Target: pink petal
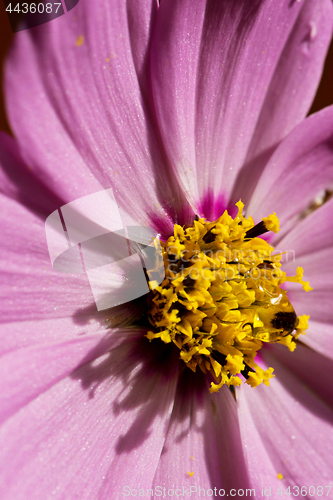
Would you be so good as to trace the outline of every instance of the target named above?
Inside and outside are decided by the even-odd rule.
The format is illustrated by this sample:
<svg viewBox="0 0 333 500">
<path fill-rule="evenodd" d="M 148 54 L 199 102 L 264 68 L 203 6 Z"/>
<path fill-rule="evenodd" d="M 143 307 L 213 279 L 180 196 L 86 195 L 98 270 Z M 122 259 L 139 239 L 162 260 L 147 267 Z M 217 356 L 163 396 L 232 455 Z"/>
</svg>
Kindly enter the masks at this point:
<svg viewBox="0 0 333 500">
<path fill-rule="evenodd" d="M 109 323 L 104 322 L 104 316 L 99 317 L 93 315 L 93 311 L 87 311 L 86 314 L 79 314 L 73 317 L 63 318 L 38 319 L 29 321 L 19 320 L 8 323 L 2 323 L 0 334 L 1 349 L 0 354 L 1 356 L 7 353 L 21 349 L 38 346 L 40 344 L 42 347 L 59 343 L 64 343 L 72 341 L 76 341 L 82 338 L 95 336 L 97 345 L 100 339 L 104 337 L 106 328 Z"/>
<path fill-rule="evenodd" d="M 49 344 L 64 343 L 74 341 L 73 346 L 85 333 L 89 338 L 95 336 L 95 345 L 104 336 L 106 328 L 129 324 L 141 315 L 145 304 L 145 299 L 127 304 L 102 312 L 98 312 L 86 274 L 73 275 L 57 272 L 52 267 L 46 243 L 44 222 L 13 199 L 0 195 L 2 246 L 2 257 L 0 264 L 1 287 L 0 292 L 1 312 L 0 355 L 21 348 L 41 344 L 42 349 Z M 33 182 L 27 192 L 28 199 L 33 200 L 32 196 L 35 191 L 35 185 Z M 111 293 L 113 283 L 109 279 Z M 77 364 L 73 359 L 72 369 Z"/>
<path fill-rule="evenodd" d="M 264 358 L 270 366 L 275 366 L 277 360 L 285 368 L 290 371 L 301 380 L 306 387 L 314 393 L 328 406 L 333 407 L 333 384 L 323 382 L 327 379 L 328 374 L 331 374 L 333 367 L 332 352 L 327 345 L 326 354 L 320 354 L 299 343 L 298 344 L 296 350 L 291 352 L 283 346 L 275 345 L 268 352 L 264 351 Z M 304 336 L 300 340 L 304 342 Z"/>
<path fill-rule="evenodd" d="M 2 242 L 2 259 L 0 263 L 0 270 L 2 282 L 0 297 L 2 313 L 1 322 L 7 322 L 21 320 L 69 317 L 82 311 L 89 310 L 94 303 L 92 293 L 86 275 L 71 275 L 59 273 L 53 270 L 47 248 L 44 225 L 43 221 L 15 201 L 2 195 L 0 199 Z"/>
<path fill-rule="evenodd" d="M 249 390 L 243 386 L 237 394 L 239 418 L 239 422 L 240 426 L 242 443 L 243 443 L 245 459 L 250 479 L 250 485 L 249 489 L 254 489 L 256 495 L 263 494 L 262 488 L 268 489 L 267 493 L 270 493 L 269 488 L 276 492 L 280 486 L 277 476 L 278 472 L 274 463 L 266 448 L 260 432 L 261 430 L 254 420 L 252 413 L 252 408 L 249 404 L 252 394 L 247 394 L 244 392 Z"/>
<path fill-rule="evenodd" d="M 306 208 L 321 191 L 333 185 L 333 105 L 311 116 L 293 130 L 289 135 L 280 145 L 273 155 L 258 183 L 248 207 L 248 213 L 258 220 L 274 211 L 279 216 L 282 227 L 287 221 Z"/>
<path fill-rule="evenodd" d="M 305 297 L 308 293 L 314 299 L 313 292 L 324 291 L 330 292 L 332 287 L 333 269 L 333 257 L 332 234 L 333 222 L 328 218 L 332 215 L 333 205 L 332 201 L 325 204 L 296 225 L 278 245 L 276 249 L 288 252 L 282 259 L 284 271 L 291 276 L 295 274 L 297 267 L 302 267 L 304 271 L 304 279 L 309 280 L 314 291 L 304 293 Z M 302 292 L 302 287 L 294 283 L 288 285 L 288 289 L 293 291 L 290 293 Z"/>
<path fill-rule="evenodd" d="M 28 347 L 16 349 L 0 357 L 0 377 L 6 382 L 3 386 L 0 397 L 0 422 L 2 422 L 18 411 L 25 405 L 71 373 L 81 364 L 83 359 L 87 362 L 104 353 L 115 343 L 113 338 L 109 334 L 109 339 L 103 339 L 106 330 L 102 330 L 99 335 L 88 335 L 74 339 L 60 342 L 55 340 L 51 342 L 49 338 L 46 345 L 42 340 L 42 335 L 37 344 Z M 74 324 L 71 325 L 72 337 L 76 333 Z M 40 325 L 35 323 L 35 328 L 40 334 Z"/>
<path fill-rule="evenodd" d="M 333 249 L 330 243 L 329 222 L 327 227 L 324 221 L 328 221 L 327 214 L 332 212 L 333 203 L 329 202 L 323 206 L 300 223 L 291 234 L 285 237 L 278 248 L 285 248 L 293 258 L 283 265 L 283 269 L 289 275 L 294 275 L 297 267 L 301 266 L 304 271 L 304 279 L 309 281 L 314 290 L 305 293 L 301 286 L 294 283 L 288 284 L 288 295 L 297 313 L 310 315 L 310 327 L 307 334 L 301 339 L 306 345 L 320 347 L 319 351 L 326 355 L 329 345 L 332 341 L 333 333 L 332 320 L 333 322 L 332 308 L 333 288 L 332 284 L 333 274 Z M 309 241 L 308 231 L 312 234 L 313 242 Z M 295 250 L 288 245 L 295 243 Z M 321 242 L 323 246 L 322 249 L 317 249 Z M 297 234 L 299 238 L 296 244 L 295 240 Z M 318 324 L 312 326 L 312 320 Z M 317 336 L 318 331 L 321 341 Z M 297 254 L 298 249 L 301 255 Z"/>
<path fill-rule="evenodd" d="M 295 261 L 291 261 L 284 265 L 284 270 L 290 275 L 294 274 L 297 266 L 301 266 L 304 270 L 304 278 L 310 281 L 311 286 L 314 288 L 314 291 L 329 291 L 333 286 L 332 280 L 333 276 L 333 247 L 328 247 L 316 252 L 298 257 L 295 258 Z M 302 291 L 302 287 L 293 284 L 292 290 Z M 305 292 L 308 294 L 312 295 L 312 292 Z"/>
<path fill-rule="evenodd" d="M 81 368 L 71 378 L 67 378 L 52 387 L 17 413 L 2 426 L 0 434 L 2 439 L 0 464 L 2 471 L 0 487 L 2 498 L 22 500 L 28 498 L 45 499 L 51 496 L 56 499 L 70 498 L 99 499 L 121 498 L 125 487 L 136 488 L 140 484 L 145 489 L 150 488 L 163 445 L 165 434 L 172 408 L 177 380 L 177 372 L 173 363 L 169 364 L 153 357 L 144 359 L 138 364 L 138 347 L 143 352 L 137 342 L 129 342 L 113 350 L 108 354 Z M 145 342 L 144 348 L 149 347 L 149 343 Z M 158 362 L 161 370 L 157 371 Z"/>
<path fill-rule="evenodd" d="M 326 289 L 320 289 L 305 293 L 299 290 L 296 290 L 289 291 L 288 295 L 298 315 L 308 314 L 312 320 L 322 323 L 333 323 L 333 313 L 332 309 L 333 289 L 324 290 Z"/>
<path fill-rule="evenodd" d="M 309 325 L 307 332 L 305 337 L 302 337 L 302 342 L 322 355 L 332 359 L 333 357 L 333 328 L 331 323 L 326 323 L 318 322 L 310 318 Z"/>
<path fill-rule="evenodd" d="M 295 221 L 293 227 L 278 244 L 277 248 L 282 251 L 287 251 L 284 258 L 283 270 L 289 275 L 294 275 L 298 265 L 304 268 L 305 278 L 315 290 L 305 293 L 298 285 L 288 284 L 290 298 L 298 314 L 311 314 L 307 335 L 301 337 L 302 342 L 326 356 L 332 356 L 333 350 L 333 328 L 330 322 L 332 277 L 333 271 L 332 265 L 333 227 L 333 200 L 330 200 L 301 221 Z"/>
<path fill-rule="evenodd" d="M 209 393 L 207 381 L 198 373 L 193 379 L 193 373 L 189 372 L 184 374 L 183 378 L 180 382 L 170 423 L 160 461 L 155 475 L 153 487 L 171 488 L 175 485 L 185 489 L 186 493 L 177 491 L 179 495 L 191 493 L 194 498 L 199 498 L 199 487 L 206 490 L 210 488 L 224 489 L 237 488 L 245 485 L 247 475 L 243 457 L 236 412 L 236 404 L 229 390 L 225 388 L 218 393 L 213 395 Z"/>
<path fill-rule="evenodd" d="M 279 248 L 288 249 L 293 251 L 291 257 L 295 256 L 298 260 L 300 256 L 313 254 L 314 260 L 316 260 L 315 256 L 316 252 L 333 246 L 333 199 L 325 203 L 302 220 L 295 222 L 291 229 L 278 244 Z"/>
<path fill-rule="evenodd" d="M 302 2 L 302 7 L 297 20 L 286 43 L 268 89 L 266 95 L 246 159 L 246 166 L 242 169 L 233 198 L 236 202 L 241 197 L 243 202 L 247 203 L 250 199 L 252 191 L 255 187 L 270 156 L 280 141 L 299 123 L 303 120 L 308 112 L 316 91 L 321 76 L 327 49 L 331 39 L 332 29 L 332 4 L 330 0 L 324 2 L 310 1 Z"/>
<path fill-rule="evenodd" d="M 45 217 L 65 203 L 56 194 L 49 189 L 35 176 L 33 171 L 27 167 L 23 160 L 18 145 L 14 139 L 8 135 L 0 131 L 0 190 L 8 196 L 26 205 L 31 209 L 40 213 Z"/>
<path fill-rule="evenodd" d="M 149 66 L 149 54 L 151 35 L 156 20 L 156 16 L 158 5 L 158 0 L 144 0 L 139 2 L 136 0 L 127 0 L 127 6 L 128 24 L 131 47 L 135 68 L 140 86 L 141 91 L 145 99 L 148 108 L 153 104 L 150 101 L 150 88 L 151 86 L 149 78 L 150 71 Z"/>
<path fill-rule="evenodd" d="M 251 484 L 259 497 L 261 493 L 261 488 L 271 488 L 271 498 L 277 498 L 279 487 L 282 487 L 284 492 L 290 485 L 292 493 L 294 486 L 318 487 L 330 484 L 332 461 L 333 430 L 331 425 L 333 416 L 332 412 L 315 394 L 308 390 L 302 381 L 267 354 L 266 357 L 270 365 L 275 367 L 276 377 L 270 382 L 270 387 L 262 386 L 255 389 L 245 386 L 238 393 L 240 426 Z M 277 474 L 282 474 L 284 479 L 280 482 L 277 478 Z"/>
<path fill-rule="evenodd" d="M 38 28 L 18 33 L 7 65 L 6 82 L 8 108 L 11 124 L 25 155 L 25 161 L 33 166 L 35 173 L 67 202 L 105 188 L 113 187 L 119 205 L 142 224 L 149 224 L 152 217 L 159 216 L 170 230 L 171 225 L 165 210 L 175 219 L 175 213 L 182 203 L 179 189 L 173 186 L 161 155 L 153 124 L 141 93 L 145 78 L 141 73 L 145 71 L 151 20 L 154 10 L 154 0 L 141 1 L 138 15 L 140 26 L 133 30 L 133 1 L 82 2 L 66 15 Z"/>
<path fill-rule="evenodd" d="M 295 289 L 289 290 L 288 295 L 298 315 L 306 314 L 310 316 L 309 327 L 305 336 L 300 338 L 303 343 L 319 352 L 325 356 L 333 357 L 333 318 L 332 309 L 333 291 L 332 284 L 327 282 L 328 276 L 323 268 L 322 274 L 317 274 L 317 280 L 311 273 L 307 273 L 306 277 L 310 279 L 310 284 L 314 286 L 314 290 L 305 294 L 305 292 Z M 320 280 L 329 287 L 321 288 L 319 284 Z M 322 258 L 319 253 L 318 259 Z M 318 283 L 318 289 L 316 286 Z"/>
<path fill-rule="evenodd" d="M 204 198 L 212 191 L 218 203 L 221 196 L 229 197 L 238 172 L 244 162 L 258 123 L 262 127 L 261 119 L 265 121 L 267 135 L 260 144 L 256 144 L 254 153 L 277 142 L 302 118 L 310 106 L 320 75 L 331 31 L 331 8 L 328 1 L 323 6 L 314 1 L 306 2 L 306 7 L 299 3 L 286 0 L 278 4 L 267 1 L 247 2 L 241 1 L 231 5 L 227 1 L 213 2 L 187 0 L 180 2 L 164 0 L 159 9 L 152 44 L 151 70 L 155 106 L 164 144 L 172 168 L 192 203 L 198 207 L 198 197 Z M 284 106 L 266 121 L 267 114 L 271 114 L 277 86 L 282 77 L 287 82 L 279 86 L 282 104 L 288 100 L 288 109 Z M 300 81 L 306 90 L 300 92 L 297 99 L 290 99 L 290 88 Z M 317 22 L 319 37 L 307 42 L 311 27 L 308 22 Z M 301 71 L 288 71 L 291 66 L 299 67 L 305 59 L 304 51 L 307 51 L 306 62 Z M 286 126 L 281 129 L 281 114 L 286 116 Z"/>
</svg>

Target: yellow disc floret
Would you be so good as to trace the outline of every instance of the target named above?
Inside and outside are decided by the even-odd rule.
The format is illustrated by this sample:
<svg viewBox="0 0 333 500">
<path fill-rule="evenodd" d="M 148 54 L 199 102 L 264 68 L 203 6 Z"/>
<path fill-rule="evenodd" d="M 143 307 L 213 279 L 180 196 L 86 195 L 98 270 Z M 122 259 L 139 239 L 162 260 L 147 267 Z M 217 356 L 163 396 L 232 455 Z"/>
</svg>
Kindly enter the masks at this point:
<svg viewBox="0 0 333 500">
<path fill-rule="evenodd" d="M 162 244 L 165 277 L 162 283 L 153 289 L 149 317 L 152 328 L 147 334 L 149 341 L 158 338 L 167 343 L 173 342 L 179 348 L 181 360 L 192 370 L 201 369 L 204 373 L 211 372 L 216 382 L 211 384 L 211 392 L 215 392 L 223 385 L 239 385 L 244 380 L 253 387 L 263 383 L 268 385 L 274 369 L 263 370 L 255 362 L 256 353 L 264 343 L 281 343 L 293 351 L 296 346 L 294 339 L 306 331 L 308 317 L 297 317 L 285 291 L 279 286 L 286 281 L 295 281 L 303 285 L 305 291 L 311 290 L 309 283 L 302 280 L 303 272 L 299 267 L 295 277 L 289 278 L 281 269 L 281 255 L 273 254 L 274 248 L 259 236 L 269 230 L 277 232 L 279 228 L 279 220 L 274 213 L 255 226 L 252 217 L 243 217 L 243 205 L 240 200 L 237 204 L 238 212 L 234 220 L 226 211 L 214 223 L 201 218 L 196 219 L 192 227 L 184 228 L 175 224 L 174 235 Z"/>
</svg>

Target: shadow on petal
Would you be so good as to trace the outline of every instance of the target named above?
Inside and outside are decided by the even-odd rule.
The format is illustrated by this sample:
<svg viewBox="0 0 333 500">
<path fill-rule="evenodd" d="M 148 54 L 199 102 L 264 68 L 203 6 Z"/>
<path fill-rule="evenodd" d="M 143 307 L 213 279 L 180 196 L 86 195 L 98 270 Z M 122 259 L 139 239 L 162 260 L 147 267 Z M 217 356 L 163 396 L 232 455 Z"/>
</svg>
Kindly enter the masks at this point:
<svg viewBox="0 0 333 500">
<path fill-rule="evenodd" d="M 142 442 L 149 437 L 151 427 L 157 414 L 164 408 L 156 399 L 156 393 L 148 388 L 153 388 L 157 383 L 161 385 L 161 394 L 165 393 L 165 385 L 173 385 L 179 373 L 178 349 L 173 345 L 166 345 L 159 341 L 150 342 L 144 337 L 145 331 L 125 329 L 120 332 L 106 337 L 87 355 L 87 359 L 95 358 L 90 362 L 86 363 L 84 358 L 81 363 L 82 366 L 73 373 L 71 377 L 80 381 L 82 388 L 87 392 L 89 399 L 93 399 L 100 384 L 107 380 L 120 379 L 122 384 L 122 389 L 112 403 L 112 412 L 115 418 L 122 412 L 127 412 L 130 419 L 133 411 L 140 409 L 127 433 L 119 436 L 116 447 L 117 453 L 124 453 L 141 446 Z M 102 350 L 111 348 L 106 354 L 101 355 Z M 142 428 L 147 429 L 143 434 Z"/>
<path fill-rule="evenodd" d="M 184 484 L 186 488 L 201 488 L 208 487 L 229 490 L 233 488 L 238 489 L 250 488 L 243 452 L 236 409 L 237 405 L 232 394 L 227 387 L 222 388 L 219 393 L 210 394 L 209 389 L 210 377 L 199 371 L 194 374 L 189 370 L 185 370 L 180 377 L 178 384 L 174 407 L 157 471 L 154 480 L 155 485 L 169 486 L 166 479 L 172 477 L 175 484 Z"/>
<path fill-rule="evenodd" d="M 329 373 L 332 373 L 333 364 L 332 360 L 328 359 L 302 344 L 299 341 L 297 348 L 293 353 L 289 351 L 282 346 L 276 346 L 267 348 L 262 350 L 262 357 L 268 365 L 274 367 L 274 372 L 279 381 L 295 400 L 305 407 L 309 411 L 318 417 L 328 422 L 333 422 L 333 391 L 331 381 L 327 379 Z"/>
</svg>

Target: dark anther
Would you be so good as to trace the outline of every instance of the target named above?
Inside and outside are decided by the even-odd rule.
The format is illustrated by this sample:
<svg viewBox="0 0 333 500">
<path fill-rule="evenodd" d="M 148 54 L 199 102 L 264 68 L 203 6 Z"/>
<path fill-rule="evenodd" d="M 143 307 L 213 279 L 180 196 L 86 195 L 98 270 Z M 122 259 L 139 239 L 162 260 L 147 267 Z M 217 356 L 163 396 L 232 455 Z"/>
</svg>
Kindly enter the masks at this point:
<svg viewBox="0 0 333 500">
<path fill-rule="evenodd" d="M 212 228 L 203 236 L 203 240 L 206 244 L 211 243 L 214 241 L 215 241 L 216 235 L 212 233 L 212 229 L 214 228 Z"/>
<path fill-rule="evenodd" d="M 174 273 L 176 274 L 189 267 L 193 266 L 193 262 L 189 259 L 187 259 L 183 258 L 179 259 L 173 254 L 169 254 L 169 265 L 168 269 Z M 171 256 L 171 261 L 170 259 Z"/>
<path fill-rule="evenodd" d="M 254 238 L 268 232 L 268 231 L 263 220 L 256 225 L 245 233 L 245 238 Z"/>
<path fill-rule="evenodd" d="M 264 260 L 264 261 L 257 266 L 257 268 L 262 269 L 274 269 L 274 267 L 271 262 L 267 261 Z"/>
<path fill-rule="evenodd" d="M 194 220 L 195 221 L 199 221 L 199 217 L 196 213 Z"/>
<path fill-rule="evenodd" d="M 285 332 L 290 333 L 294 330 L 297 324 L 297 316 L 295 312 L 278 312 L 274 317 L 271 322 L 272 326 L 277 329 L 283 329 Z"/>
<path fill-rule="evenodd" d="M 226 363 L 226 358 L 227 356 L 223 354 L 218 351 L 214 350 L 216 351 L 212 351 L 211 354 L 212 358 L 216 361 L 222 366 L 224 366 Z"/>
<path fill-rule="evenodd" d="M 187 309 L 184 305 L 177 301 L 171 306 L 170 310 L 178 310 L 180 314 L 181 314 L 187 311 Z"/>
<path fill-rule="evenodd" d="M 251 328 L 252 332 L 253 332 L 253 324 L 251 323 L 247 323 L 245 324 L 244 324 L 242 328 L 244 329 L 248 324 Z"/>
<path fill-rule="evenodd" d="M 249 374 L 250 372 L 255 373 L 256 373 L 254 369 L 253 369 L 248 365 L 245 363 L 243 364 L 245 364 L 245 368 L 241 371 L 241 374 L 245 377 L 243 378 L 247 379 L 249 378 Z"/>
<path fill-rule="evenodd" d="M 178 262 L 178 258 L 176 254 L 170 253 L 169 252 L 168 257 L 169 261 L 173 263 L 173 264 L 177 264 Z"/>
<path fill-rule="evenodd" d="M 196 282 L 196 280 L 195 280 L 188 276 L 188 277 L 183 280 L 183 285 L 187 287 L 194 287 L 194 286 Z"/>
<path fill-rule="evenodd" d="M 193 262 L 190 260 L 185 259 L 181 259 L 179 263 L 179 271 L 183 271 L 182 270 L 187 268 L 193 266 Z"/>
</svg>

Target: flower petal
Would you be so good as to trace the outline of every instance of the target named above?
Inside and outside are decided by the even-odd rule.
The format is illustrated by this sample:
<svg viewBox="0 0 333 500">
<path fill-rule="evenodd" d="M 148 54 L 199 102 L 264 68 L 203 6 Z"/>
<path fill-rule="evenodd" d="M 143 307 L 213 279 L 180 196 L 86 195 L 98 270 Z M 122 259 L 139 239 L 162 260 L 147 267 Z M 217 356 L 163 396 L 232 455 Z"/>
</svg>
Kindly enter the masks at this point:
<svg viewBox="0 0 333 500">
<path fill-rule="evenodd" d="M 34 351 L 37 344 L 41 344 L 41 350 L 49 345 L 68 342 L 79 353 L 76 343 L 84 334 L 96 344 L 105 333 L 105 328 L 129 325 L 146 309 L 145 297 L 101 312 L 97 311 L 91 287 L 86 274 L 66 274 L 55 271 L 52 267 L 47 248 L 44 225 L 39 216 L 32 213 L 16 201 L 0 194 L 0 209 L 3 216 L 0 225 L 2 236 L 2 258 L 0 262 L 0 273 L 2 285 L 0 291 L 1 314 L 0 355 L 25 347 L 31 347 Z M 108 279 L 110 294 L 116 285 L 118 276 Z M 28 192 L 28 197 L 31 201 L 35 188 Z M 77 364 L 73 358 L 73 363 L 69 365 L 73 370 Z M 21 352 L 23 356 L 28 356 L 28 351 Z"/>
<path fill-rule="evenodd" d="M 96 344 L 105 334 L 105 326 L 102 322 L 92 318 L 92 312 L 83 314 L 76 317 L 44 319 L 27 321 L 15 321 L 1 324 L 0 337 L 1 347 L 0 352 L 0 356 L 20 349 L 32 347 L 40 344 L 43 348 L 48 345 L 52 345 L 57 343 L 63 343 L 78 340 L 84 336 L 91 337 L 96 334 Z"/>
<path fill-rule="evenodd" d="M 308 109 L 319 79 L 331 31 L 331 8 L 326 0 L 323 7 L 313 0 L 301 3 L 285 0 L 278 5 L 274 2 L 259 0 L 249 3 L 242 0 L 231 3 L 226 1 L 212 2 L 201 0 L 172 1 L 164 0 L 159 8 L 152 44 L 151 70 L 155 106 L 164 144 L 172 167 L 192 204 L 198 205 L 198 198 L 212 197 L 218 203 L 222 196 L 229 198 L 236 177 L 246 158 L 256 126 L 271 112 L 271 104 L 282 75 L 287 82 L 278 88 L 282 93 L 282 103 L 288 99 L 288 108 L 272 114 L 271 127 L 265 122 L 268 135 L 255 150 L 274 144 L 302 118 Z M 290 87 L 305 79 L 306 90 L 300 92 L 295 102 L 289 103 Z M 308 42 L 309 21 L 314 19 L 317 24 L 319 37 Z M 307 62 L 300 71 L 289 71 L 290 66 L 299 67 L 304 59 L 305 49 Z M 280 131 L 280 116 L 287 113 L 286 128 Z"/>
<path fill-rule="evenodd" d="M 37 178 L 32 170 L 27 167 L 22 158 L 18 145 L 14 139 L 8 135 L 0 131 L 0 188 L 1 192 L 8 196 L 17 200 L 45 217 L 64 204 L 63 200 L 52 191 Z"/>
<path fill-rule="evenodd" d="M 328 406 L 333 410 L 333 384 L 327 383 L 333 368 L 332 353 L 328 347 L 325 355 L 319 354 L 298 342 L 296 350 L 291 352 L 283 346 L 275 345 L 269 351 L 269 353 L 264 352 L 264 358 L 270 366 L 275 366 L 276 360 L 301 380 L 303 384 L 324 402 Z"/>
<path fill-rule="evenodd" d="M 199 373 L 193 380 L 193 374 L 187 370 L 179 384 L 176 399 L 159 465 L 155 475 L 153 487 L 171 488 L 176 485 L 184 488 L 187 493 L 180 489 L 179 496 L 188 494 L 189 490 L 193 496 L 198 497 L 199 489 L 223 488 L 227 491 L 231 488 L 237 488 L 245 485 L 247 475 L 243 460 L 235 402 L 229 390 L 225 386 L 218 394 L 210 395 L 207 383 Z"/>
<path fill-rule="evenodd" d="M 39 343 L 28 347 L 16 349 L 0 357 L 0 369 L 1 379 L 7 381 L 3 385 L 0 397 L 0 419 L 1 423 L 42 393 L 74 371 L 87 355 L 90 362 L 92 355 L 97 356 L 107 351 L 114 343 L 113 337 L 101 341 L 105 334 L 102 329 L 99 335 L 88 335 L 71 340 L 61 342 L 55 340 L 52 344 L 49 338 L 47 344 L 42 343 L 42 337 Z M 73 337 L 76 332 L 74 324 L 71 328 Z M 40 325 L 35 323 L 36 330 L 40 333 Z"/>
<path fill-rule="evenodd" d="M 260 179 L 249 204 L 248 211 L 255 219 L 259 220 L 272 212 L 276 212 L 282 225 L 307 208 L 317 195 L 323 190 L 333 185 L 333 105 L 309 117 L 294 129 L 282 142 L 273 155 Z"/>
<path fill-rule="evenodd" d="M 152 104 L 149 99 L 150 85 L 149 76 L 150 72 L 149 65 L 149 54 L 151 34 L 155 23 L 158 6 L 158 0 L 152 0 L 127 0 L 128 28 L 133 59 L 141 91 L 145 99 L 148 109 Z"/>
<path fill-rule="evenodd" d="M 329 358 L 333 359 L 333 327 L 331 322 L 326 324 L 318 321 L 318 322 L 310 318 L 309 325 L 307 332 L 305 337 L 302 337 L 302 342 L 314 350 Z"/>
<path fill-rule="evenodd" d="M 94 304 L 92 293 L 86 275 L 82 274 L 76 275 L 63 274 L 53 270 L 47 248 L 44 225 L 38 216 L 33 214 L 14 200 L 1 195 L 0 199 L 2 242 L 2 259 L 0 263 L 0 270 L 2 281 L 1 293 L 0 297 L 2 313 L 1 322 L 35 319 L 47 319 L 59 317 L 69 317 L 82 311 Z M 27 229 L 22 231 L 22 227 Z"/>
<path fill-rule="evenodd" d="M 149 109 L 145 105 L 141 91 L 145 78 L 142 74 L 145 70 L 154 0 L 141 0 L 139 11 L 140 26 L 133 30 L 133 1 L 105 0 L 99 2 L 82 2 L 66 15 L 33 30 L 28 30 L 18 33 L 7 65 L 6 84 L 9 116 L 13 129 L 24 152 L 27 163 L 33 167 L 36 174 L 67 202 L 105 188 L 113 187 L 117 202 L 125 211 L 135 216 L 138 222 L 149 225 L 153 216 L 166 220 L 165 226 L 172 225 L 164 213 L 168 209 L 170 217 L 176 218 L 175 214 L 181 203 L 182 195 L 177 186 L 173 186 L 161 155 Z"/>
<path fill-rule="evenodd" d="M 308 346 L 329 357 L 333 355 L 333 327 L 331 323 L 331 305 L 330 300 L 333 276 L 332 260 L 333 232 L 333 200 L 329 200 L 302 220 L 295 223 L 292 228 L 278 244 L 278 250 L 286 252 L 283 257 L 283 269 L 289 275 L 293 275 L 298 265 L 303 267 L 306 279 L 314 289 L 308 295 L 303 292 L 298 285 L 288 284 L 290 298 L 297 313 L 311 314 L 307 334 L 300 339 Z M 317 295 L 320 291 L 322 296 Z M 329 299 L 325 299 L 325 294 Z"/>
<path fill-rule="evenodd" d="M 177 380 L 174 364 L 168 365 L 165 359 L 144 358 L 137 365 L 138 346 L 141 356 L 149 344 L 147 340 L 144 346 L 134 342 L 129 342 L 113 350 L 107 355 L 79 369 L 76 373 L 55 385 L 17 413 L 2 426 L 0 433 L 2 441 L 0 462 L 2 471 L 0 489 L 2 498 L 22 500 L 28 498 L 44 499 L 49 497 L 58 498 L 103 499 L 120 498 L 126 486 L 135 489 L 139 483 L 146 489 L 150 487 L 163 445 L 165 429 L 171 414 Z"/>
<path fill-rule="evenodd" d="M 306 314 L 310 315 L 309 326 L 305 336 L 300 338 L 303 343 L 319 352 L 324 356 L 333 357 L 333 333 L 333 316 L 332 311 L 333 289 L 328 289 L 313 290 L 308 295 L 301 291 L 289 290 L 288 295 L 298 315 Z M 314 281 L 311 277 L 313 283 Z"/>
<path fill-rule="evenodd" d="M 306 314 L 309 315 L 312 320 L 322 323 L 328 323 L 332 325 L 333 321 L 332 301 L 333 299 L 333 289 L 324 290 L 325 289 L 315 290 L 305 294 L 303 291 L 297 291 L 295 290 L 289 291 L 288 295 L 298 315 Z M 306 343 L 306 336 L 304 339 Z"/>
<path fill-rule="evenodd" d="M 313 392 L 309 391 L 302 381 L 290 371 L 278 363 L 265 353 L 269 364 L 274 363 L 276 377 L 270 382 L 270 387 L 260 386 L 254 390 L 249 387 L 242 387 L 238 393 L 240 425 L 246 458 L 252 486 L 258 495 L 262 487 L 270 489 L 272 498 L 276 497 L 281 486 L 284 492 L 290 485 L 292 491 L 296 496 L 297 488 L 314 486 L 314 488 L 323 487 L 330 484 L 332 461 L 333 432 L 332 427 L 333 413 Z M 277 474 L 282 474 L 283 480 L 279 482 Z"/>
<path fill-rule="evenodd" d="M 333 319 L 331 306 L 333 294 L 333 262 L 332 237 L 332 215 L 333 203 L 329 201 L 298 224 L 279 244 L 279 248 L 288 250 L 288 262 L 284 263 L 283 269 L 289 275 L 294 275 L 297 267 L 301 266 L 304 271 L 304 279 L 309 281 L 314 290 L 305 293 L 299 285 L 292 283 L 288 284 L 288 295 L 298 315 L 305 314 L 310 315 L 309 327 L 305 336 L 301 338 L 302 342 L 327 356 L 332 356 L 332 351 L 329 346 L 333 344 Z"/>
<path fill-rule="evenodd" d="M 302 220 L 295 224 L 291 229 L 279 243 L 279 248 L 288 249 L 293 257 L 298 259 L 300 256 L 313 254 L 314 259 L 316 252 L 333 246 L 333 199 L 328 201 L 315 210 Z"/>
<path fill-rule="evenodd" d="M 305 270 L 304 279 L 309 280 L 310 284 L 314 289 L 305 293 L 301 286 L 295 283 L 288 284 L 288 295 L 298 315 L 306 314 L 310 316 L 311 320 L 321 323 L 331 324 L 331 329 L 326 329 L 330 337 L 333 333 L 333 313 L 332 309 L 333 291 L 332 281 L 333 275 L 333 249 L 330 247 L 314 253 L 301 256 L 294 261 L 291 261 L 284 265 L 283 269 L 290 275 L 294 274 L 297 266 L 301 266 Z M 311 336 L 311 328 L 309 328 L 309 335 L 304 337 L 304 342 L 307 343 Z"/>
<path fill-rule="evenodd" d="M 299 123 L 304 119 L 310 108 L 321 76 L 325 57 L 332 33 L 332 2 L 329 0 L 324 2 L 310 1 L 303 1 L 301 11 L 285 45 L 267 92 L 253 136 L 246 160 L 246 165 L 241 171 L 233 197 L 235 203 L 241 197 L 243 202 L 247 204 L 263 170 L 270 156 L 280 141 Z"/>
</svg>

